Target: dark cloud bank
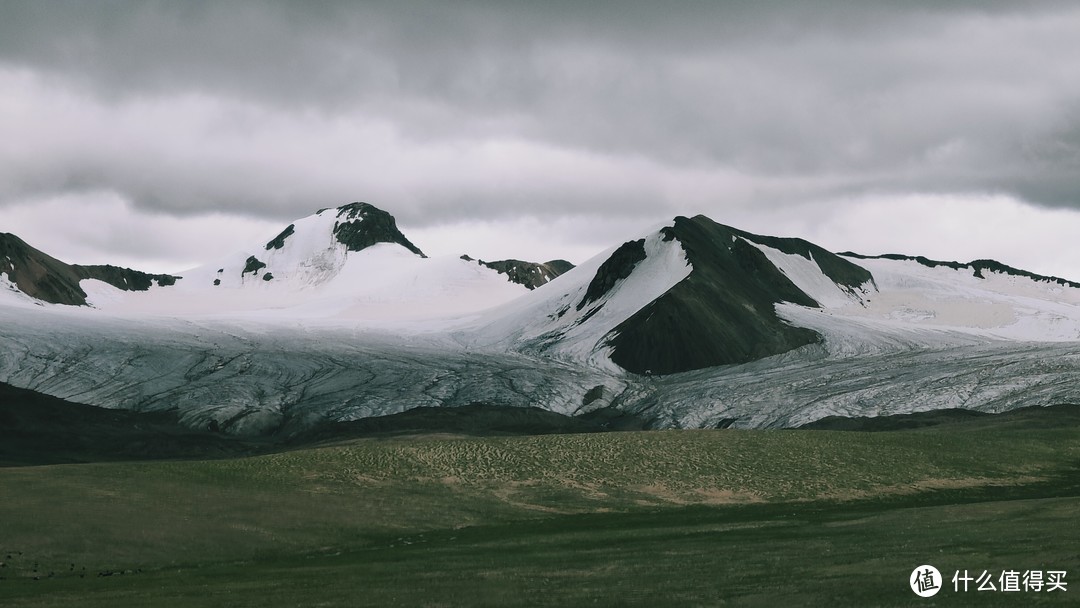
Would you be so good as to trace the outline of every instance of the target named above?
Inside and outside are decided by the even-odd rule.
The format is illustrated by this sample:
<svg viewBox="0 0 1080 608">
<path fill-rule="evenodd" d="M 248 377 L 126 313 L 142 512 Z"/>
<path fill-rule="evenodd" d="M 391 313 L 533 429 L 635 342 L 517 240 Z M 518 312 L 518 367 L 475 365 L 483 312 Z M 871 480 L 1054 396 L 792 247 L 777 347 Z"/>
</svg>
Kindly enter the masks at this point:
<svg viewBox="0 0 1080 608">
<path fill-rule="evenodd" d="M 1040 206 L 1080 208 L 1080 7 L 1070 3 L 958 2 L 689 2 L 672 4 L 611 2 L 32 2 L 0 4 L 0 87 L 8 98 L 4 129 L 16 135 L 0 147 L 0 206 L 43 194 L 113 190 L 141 210 L 180 215 L 220 211 L 286 220 L 327 204 L 363 198 L 390 208 L 404 221 L 418 226 L 481 218 L 619 214 L 649 217 L 692 211 L 717 213 L 727 205 L 777 206 L 878 193 L 1001 193 Z"/>
</svg>

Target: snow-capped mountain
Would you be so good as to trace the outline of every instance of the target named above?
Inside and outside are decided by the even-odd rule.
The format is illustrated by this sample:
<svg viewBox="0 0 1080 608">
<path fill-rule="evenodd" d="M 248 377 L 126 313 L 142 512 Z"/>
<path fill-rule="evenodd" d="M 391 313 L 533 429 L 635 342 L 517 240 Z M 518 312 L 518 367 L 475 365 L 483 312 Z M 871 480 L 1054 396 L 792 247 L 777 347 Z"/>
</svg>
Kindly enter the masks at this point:
<svg viewBox="0 0 1080 608">
<path fill-rule="evenodd" d="M 184 317 L 232 317 L 288 320 L 305 319 L 349 319 L 362 325 L 452 318 L 473 313 L 524 294 L 529 290 L 493 269 L 453 257 L 429 258 L 400 232 L 392 215 L 368 203 L 354 203 L 335 208 L 324 209 L 290 224 L 276 236 L 218 260 L 181 273 L 175 286 L 136 295 L 119 293 L 109 285 L 88 281 L 84 283 L 90 305 L 117 314 L 151 314 Z"/>
<path fill-rule="evenodd" d="M 388 213 L 369 204 L 357 202 L 334 209 L 323 209 L 290 225 L 263 246 L 252 252 L 245 252 L 221 262 L 221 266 L 213 271 L 213 264 L 189 272 L 193 281 L 201 280 L 214 286 L 237 287 L 252 283 L 277 281 L 298 288 L 317 286 L 337 278 L 358 253 L 378 245 L 396 246 L 420 258 L 427 257 L 400 232 L 393 217 Z"/>
<path fill-rule="evenodd" d="M 699 216 L 692 218 L 678 217 L 670 224 L 594 258 L 564 276 L 557 284 L 560 289 L 536 290 L 544 296 L 518 300 L 489 315 L 496 318 L 480 332 L 488 341 L 544 354 L 562 355 L 599 365 L 609 362 L 622 369 L 641 374 L 666 374 L 720 365 L 742 363 L 781 353 L 821 340 L 820 335 L 779 318 L 777 306 L 786 303 L 807 307 L 856 303 L 874 287 L 871 273 L 853 263 L 800 239 L 778 239 L 748 234 Z"/>
<path fill-rule="evenodd" d="M 21 255 L 0 252 L 0 328 L 0 381 L 83 403 L 141 410 L 176 409 L 187 425 L 220 428 L 241 434 L 297 432 L 316 421 L 353 419 L 426 406 L 456 406 L 477 403 L 537 406 L 567 415 L 602 409 L 637 416 L 658 427 L 785 426 L 801 424 L 828 415 L 871 415 L 956 407 L 991 411 L 1080 400 L 1080 285 L 987 261 L 959 264 L 893 255 L 877 257 L 831 253 L 805 240 L 754 235 L 701 217 L 680 217 L 616 246 L 575 268 L 518 262 L 481 263 L 470 258 L 428 258 L 398 230 L 392 216 L 370 205 L 356 203 L 301 218 L 264 242 L 182 274 L 173 284 L 149 276 L 147 291 L 126 291 L 100 275 L 69 275 L 91 306 L 33 305 L 27 275 L 46 286 L 54 260 L 34 275 Z M 128 288 L 139 275 L 123 274 Z"/>
</svg>

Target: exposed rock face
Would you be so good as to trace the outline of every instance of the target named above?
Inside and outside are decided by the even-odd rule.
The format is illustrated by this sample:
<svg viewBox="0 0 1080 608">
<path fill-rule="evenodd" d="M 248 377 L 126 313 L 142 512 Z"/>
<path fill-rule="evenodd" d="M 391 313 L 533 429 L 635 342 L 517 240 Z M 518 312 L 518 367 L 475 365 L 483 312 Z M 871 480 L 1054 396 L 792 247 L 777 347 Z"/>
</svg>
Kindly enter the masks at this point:
<svg viewBox="0 0 1080 608">
<path fill-rule="evenodd" d="M 677 217 L 673 227 L 665 229 L 664 240 L 676 239 L 680 242 L 693 269 L 688 277 L 618 326 L 609 342 L 613 349 L 611 359 L 623 368 L 636 373 L 667 374 L 720 365 L 743 363 L 786 352 L 821 340 L 821 336 L 812 330 L 792 326 L 780 319 L 775 310 L 776 303 L 786 302 L 817 308 L 818 303 L 792 283 L 751 241 L 814 260 L 826 275 L 839 285 L 854 289 L 874 279 L 868 271 L 804 240 L 762 237 L 721 225 L 701 215 L 691 218 Z M 615 268 L 626 268 L 637 255 L 628 248 Z M 599 272 L 594 283 L 606 284 Z"/>
<path fill-rule="evenodd" d="M 509 259 L 491 262 L 478 261 L 479 263 L 500 273 L 507 275 L 508 280 L 522 285 L 531 290 L 549 282 L 555 278 L 575 267 L 573 264 L 564 260 L 553 260 L 542 263 L 538 263 Z M 462 259 L 473 261 L 469 256 L 465 255 Z"/>
<path fill-rule="evenodd" d="M 814 244 L 799 238 L 788 238 L 757 235 L 732 228 L 726 227 L 734 233 L 750 241 L 776 249 L 788 254 L 799 255 L 816 263 L 822 272 L 841 288 L 855 289 L 869 282 L 873 282 L 873 276 L 869 271 L 845 259 Z M 699 218 L 713 222 L 704 216 L 696 216 L 695 221 Z"/>
<path fill-rule="evenodd" d="M 33 248 L 13 234 L 0 234 L 0 271 L 25 294 L 46 302 L 74 305 L 85 305 L 86 294 L 79 286 L 79 275 L 72 267 Z"/>
<path fill-rule="evenodd" d="M 388 213 L 372 205 L 360 201 L 337 208 L 337 221 L 333 230 L 336 240 L 345 245 L 349 251 L 359 251 L 378 243 L 395 243 L 422 257 L 428 257 L 404 236 L 397 227 L 395 218 Z"/>
<path fill-rule="evenodd" d="M 125 291 L 146 291 L 156 282 L 159 286 L 172 286 L 179 277 L 160 274 L 150 274 L 109 265 L 70 265 L 56 259 L 34 248 L 12 234 L 0 233 L 0 273 L 4 273 L 23 293 L 45 302 L 69 305 L 86 305 L 86 294 L 78 284 L 83 279 L 97 279 Z"/>
<path fill-rule="evenodd" d="M 181 277 L 169 275 L 159 275 L 149 274 L 134 270 L 110 265 L 91 265 L 89 266 L 75 266 L 84 278 L 98 279 L 123 290 L 132 291 L 145 291 L 150 289 L 155 283 L 161 287 L 174 285 Z"/>
<path fill-rule="evenodd" d="M 268 251 L 272 249 L 281 249 L 284 245 L 286 239 L 294 233 L 295 228 L 295 224 L 290 224 L 283 232 L 266 244 L 266 250 Z"/>
<path fill-rule="evenodd" d="M 249 256 L 246 261 L 245 267 L 241 273 L 241 276 L 251 273 L 257 274 L 259 270 L 266 267 L 265 263 L 259 260 L 254 256 Z"/>
<path fill-rule="evenodd" d="M 637 264 L 647 258 L 644 246 L 646 240 L 640 239 L 635 241 L 629 241 L 620 246 L 598 269 L 585 294 L 576 307 L 579 311 L 589 304 L 596 301 L 605 295 L 617 282 L 630 276 Z"/>
</svg>

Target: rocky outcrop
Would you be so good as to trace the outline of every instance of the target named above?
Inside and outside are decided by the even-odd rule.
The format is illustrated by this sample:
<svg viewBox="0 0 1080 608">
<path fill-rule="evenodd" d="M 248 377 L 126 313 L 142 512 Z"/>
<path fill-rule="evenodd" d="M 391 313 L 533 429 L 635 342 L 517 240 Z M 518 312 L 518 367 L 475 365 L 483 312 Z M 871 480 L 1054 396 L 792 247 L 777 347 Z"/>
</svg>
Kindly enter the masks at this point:
<svg viewBox="0 0 1080 608">
<path fill-rule="evenodd" d="M 598 300 L 605 295 L 617 282 L 630 276 L 637 264 L 646 259 L 645 240 L 640 239 L 635 241 L 629 241 L 623 244 L 599 267 L 586 292 L 576 308 L 580 311 L 587 305 Z"/>
<path fill-rule="evenodd" d="M 397 227 L 395 218 L 390 214 L 372 205 L 360 201 L 337 208 L 337 220 L 333 230 L 334 237 L 350 251 L 359 251 L 378 243 L 395 243 L 422 257 L 427 257 L 424 253 L 406 238 Z"/>
<path fill-rule="evenodd" d="M 478 263 L 507 276 L 509 281 L 523 285 L 531 290 L 547 283 L 575 267 L 573 264 L 564 260 L 553 260 L 542 263 L 530 262 L 512 259 L 490 262 L 478 261 Z M 467 255 L 461 257 L 467 261 L 474 261 Z"/>
<path fill-rule="evenodd" d="M 259 270 L 266 268 L 266 264 L 258 259 L 254 256 L 249 256 L 245 262 L 245 266 L 241 273 L 241 276 L 251 273 L 257 275 Z"/>
<path fill-rule="evenodd" d="M 78 284 L 85 279 L 98 279 L 124 291 L 145 291 L 154 285 L 163 286 L 173 285 L 180 277 L 162 274 L 152 274 L 110 265 L 75 265 L 67 264 L 36 249 L 12 234 L 0 233 L 0 271 L 25 294 L 48 303 L 85 306 L 87 295 Z"/>
<path fill-rule="evenodd" d="M 295 224 L 291 224 L 276 237 L 267 243 L 265 247 L 267 251 L 274 249 L 281 249 L 284 245 L 286 239 L 294 233 L 295 229 Z"/>
</svg>

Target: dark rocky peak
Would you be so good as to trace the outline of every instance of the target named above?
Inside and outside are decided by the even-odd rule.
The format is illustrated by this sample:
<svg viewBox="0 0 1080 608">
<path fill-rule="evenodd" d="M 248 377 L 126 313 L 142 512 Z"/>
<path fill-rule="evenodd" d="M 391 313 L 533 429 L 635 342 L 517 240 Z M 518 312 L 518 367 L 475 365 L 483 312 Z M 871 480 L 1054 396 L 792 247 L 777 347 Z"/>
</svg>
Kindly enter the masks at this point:
<svg viewBox="0 0 1080 608">
<path fill-rule="evenodd" d="M 428 257 L 404 236 L 397 227 L 395 218 L 390 214 L 372 205 L 361 202 L 355 202 L 337 208 L 337 219 L 333 231 L 336 240 L 346 246 L 348 251 L 359 251 L 378 243 L 395 243 L 422 257 Z"/>
<path fill-rule="evenodd" d="M 537 263 L 511 259 L 489 262 L 481 260 L 475 260 L 480 264 L 507 276 L 509 281 L 523 285 L 531 290 L 549 282 L 573 268 L 573 264 L 564 260 L 553 260 L 542 263 Z M 470 257 L 464 254 L 461 259 L 468 261 L 475 261 Z"/>
<path fill-rule="evenodd" d="M 820 306 L 813 298 L 801 290 L 753 244 L 761 244 L 815 261 L 823 273 L 842 287 L 853 289 L 873 280 L 869 272 L 853 263 L 803 240 L 759 236 L 722 225 L 700 215 L 693 218 L 677 217 L 672 226 L 662 230 L 662 239 L 679 241 L 693 269 L 689 276 L 615 328 L 607 343 L 613 347 L 612 360 L 623 368 L 636 373 L 667 374 L 720 365 L 743 363 L 786 352 L 822 340 L 816 332 L 788 324 L 776 314 L 776 305 L 784 302 L 811 307 Z M 628 268 L 636 256 L 627 243 L 623 262 L 611 268 Z M 610 278 L 603 280 L 599 277 L 593 283 L 608 284 L 624 272 L 609 272 Z"/>
<path fill-rule="evenodd" d="M 362 202 L 354 202 L 336 208 L 336 217 L 340 220 L 344 218 L 345 221 L 360 219 L 365 219 L 369 214 L 382 215 L 390 215 L 390 214 L 368 203 Z M 321 213 L 327 209 L 325 209 L 318 212 Z"/>
<path fill-rule="evenodd" d="M 557 273 L 557 276 L 564 274 L 576 267 L 574 264 L 566 260 L 557 259 L 545 262 L 543 265 L 548 268 Z"/>
<path fill-rule="evenodd" d="M 84 279 L 98 279 L 124 291 L 145 291 L 155 284 L 162 286 L 172 285 L 181 277 L 159 274 L 151 274 L 110 265 L 94 265 L 84 266 L 67 264 L 36 249 L 12 234 L 0 233 L 0 271 L 24 293 L 43 302 L 70 305 L 86 305 L 86 294 L 78 283 Z"/>
</svg>

